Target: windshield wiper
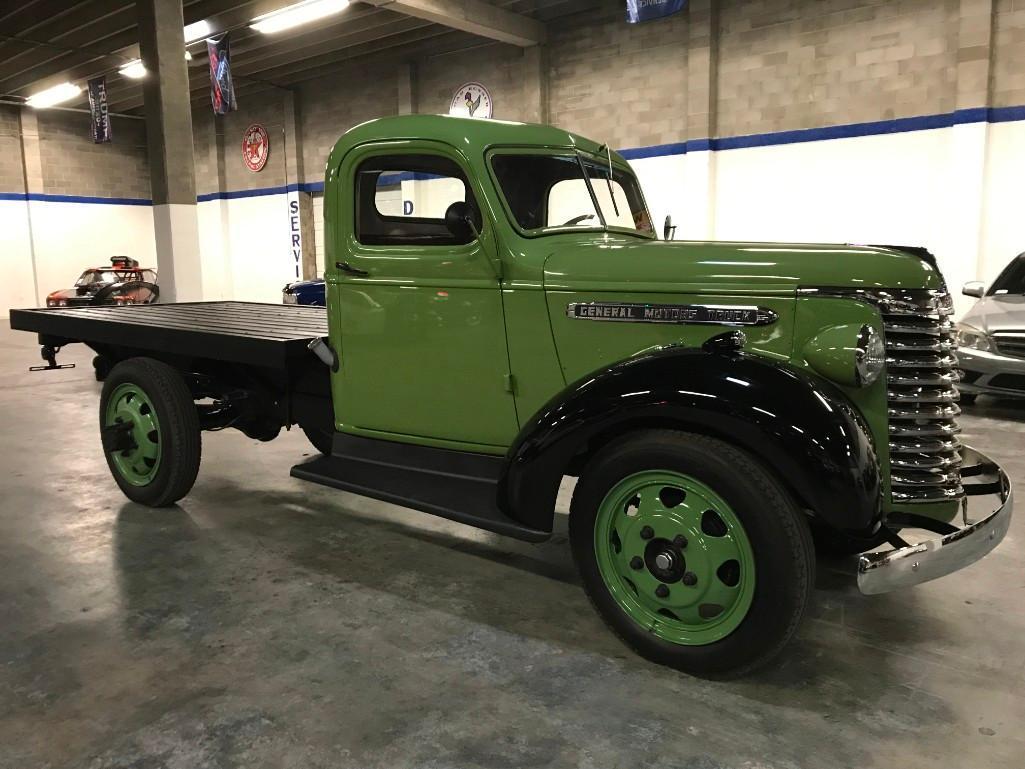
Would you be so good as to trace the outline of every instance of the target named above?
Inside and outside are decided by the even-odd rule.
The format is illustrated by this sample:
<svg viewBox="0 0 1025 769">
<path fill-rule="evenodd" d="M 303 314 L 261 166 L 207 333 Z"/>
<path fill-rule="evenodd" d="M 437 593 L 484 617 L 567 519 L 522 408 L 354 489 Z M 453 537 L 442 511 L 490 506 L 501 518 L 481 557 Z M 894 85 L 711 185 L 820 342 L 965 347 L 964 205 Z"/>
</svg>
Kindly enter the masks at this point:
<svg viewBox="0 0 1025 769">
<path fill-rule="evenodd" d="M 612 181 L 613 169 L 611 158 L 611 150 L 607 144 L 603 144 L 599 149 L 599 155 L 603 148 L 606 152 L 608 160 L 608 176 L 606 180 L 607 185 L 611 200 L 613 204 L 615 214 L 618 218 L 620 214 L 619 212 L 618 205 L 611 181 Z"/>
<path fill-rule="evenodd" d="M 607 231 L 608 227 L 603 211 L 600 205 L 592 185 L 590 176 L 584 163 L 581 154 L 577 151 L 576 158 L 578 165 L 592 202 L 593 207 L 601 223 L 603 229 Z"/>
</svg>

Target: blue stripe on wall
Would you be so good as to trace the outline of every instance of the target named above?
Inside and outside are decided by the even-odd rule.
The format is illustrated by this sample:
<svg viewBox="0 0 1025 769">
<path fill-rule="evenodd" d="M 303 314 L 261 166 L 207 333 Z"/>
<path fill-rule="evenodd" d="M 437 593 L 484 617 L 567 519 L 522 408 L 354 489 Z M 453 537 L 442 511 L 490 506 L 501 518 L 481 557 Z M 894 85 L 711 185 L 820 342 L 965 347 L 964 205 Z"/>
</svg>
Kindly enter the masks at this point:
<svg viewBox="0 0 1025 769">
<path fill-rule="evenodd" d="M 619 154 L 628 160 L 679 155 L 695 152 L 720 151 L 892 134 L 947 128 L 958 125 L 1025 121 L 1025 105 L 1008 107 L 964 109 L 949 113 L 768 133 L 716 138 L 704 138 L 653 146 L 619 150 Z M 0 193 L 0 200 L 39 201 L 152 206 L 152 200 L 139 198 L 119 198 L 31 193 Z M 245 190 L 206 193 L 197 196 L 197 202 L 277 195 L 295 191 L 321 194 L 325 188 L 322 181 Z"/>
<path fill-rule="evenodd" d="M 215 200 L 226 200 L 284 194 L 297 191 L 312 193 L 323 192 L 324 182 L 313 182 L 311 183 L 291 183 L 286 185 L 245 190 L 205 193 L 197 196 L 197 202 L 203 202 Z"/>
<path fill-rule="evenodd" d="M 0 200 L 31 201 L 59 202 L 104 204 L 143 206 L 152 206 L 152 200 L 140 198 L 114 197 L 86 196 L 36 193 L 0 193 Z"/>
</svg>

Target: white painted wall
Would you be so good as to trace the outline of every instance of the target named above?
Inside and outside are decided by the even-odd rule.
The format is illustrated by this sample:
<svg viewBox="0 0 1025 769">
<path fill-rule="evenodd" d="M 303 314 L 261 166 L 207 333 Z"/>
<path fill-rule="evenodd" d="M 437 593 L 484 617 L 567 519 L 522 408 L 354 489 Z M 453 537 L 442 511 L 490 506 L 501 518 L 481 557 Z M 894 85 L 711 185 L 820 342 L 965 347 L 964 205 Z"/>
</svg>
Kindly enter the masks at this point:
<svg viewBox="0 0 1025 769">
<path fill-rule="evenodd" d="M 951 289 L 960 315 L 974 302 L 960 295 L 960 285 L 971 279 L 991 280 L 1012 257 L 1025 250 L 1025 214 L 1022 191 L 1025 186 L 1025 122 L 973 125 L 952 128 L 642 159 L 633 160 L 658 231 L 666 213 L 672 213 L 678 239 L 784 241 L 924 246 L 935 254 Z"/>
<path fill-rule="evenodd" d="M 287 193 L 271 195 L 199 202 L 200 246 L 203 264 L 204 299 L 220 299 L 265 302 L 280 302 L 282 288 L 295 279 L 295 261 L 291 248 L 290 216 Z"/>
<path fill-rule="evenodd" d="M 21 200 L 0 200 L 0 265 L 3 277 L 0 281 L 0 317 L 7 318 L 10 308 L 23 308 L 32 307 L 38 304 L 34 289 L 33 267 L 28 215 L 28 202 Z"/>
<path fill-rule="evenodd" d="M 85 268 L 109 264 L 110 256 L 122 254 L 135 258 L 144 266 L 155 266 L 155 245 L 152 208 L 148 206 L 35 201 L 0 201 L 0 243 L 5 279 L 0 282 L 0 316 L 7 317 L 10 308 L 45 305 L 45 296 L 54 290 L 70 288 Z M 39 293 L 34 294 L 32 278 L 33 264 Z"/>
<path fill-rule="evenodd" d="M 1025 121 L 864 137 L 639 159 L 633 161 L 659 233 L 666 213 L 673 215 L 678 239 L 727 239 L 923 245 L 935 253 L 962 313 L 972 302 L 958 293 L 961 283 L 974 279 L 991 280 L 1011 258 L 1025 250 Z M 7 279 L 0 281 L 0 315 L 10 307 L 41 304 L 49 291 L 70 285 L 84 267 L 105 262 L 111 254 L 126 253 L 151 266 L 155 261 L 152 209 L 147 206 L 0 200 L 0 251 Z M 278 302 L 283 285 L 295 277 L 290 245 L 288 195 L 280 194 L 199 203 L 199 223 L 204 298 Z M 323 194 L 312 198 L 319 274 L 324 271 Z M 35 242 L 35 266 L 39 294 L 33 298 L 29 211 Z"/>
<path fill-rule="evenodd" d="M 316 248 L 317 275 L 321 277 L 324 275 L 326 262 L 326 250 L 324 236 L 324 221 L 323 204 L 324 198 L 323 193 L 317 193 L 312 196 L 314 224 L 314 232 Z"/>
<path fill-rule="evenodd" d="M 986 158 L 986 181 L 984 196 L 981 255 L 980 264 L 975 277 L 988 283 L 994 279 L 1013 256 L 1025 252 L 1025 122 L 996 123 L 989 127 L 988 151 Z"/>
</svg>

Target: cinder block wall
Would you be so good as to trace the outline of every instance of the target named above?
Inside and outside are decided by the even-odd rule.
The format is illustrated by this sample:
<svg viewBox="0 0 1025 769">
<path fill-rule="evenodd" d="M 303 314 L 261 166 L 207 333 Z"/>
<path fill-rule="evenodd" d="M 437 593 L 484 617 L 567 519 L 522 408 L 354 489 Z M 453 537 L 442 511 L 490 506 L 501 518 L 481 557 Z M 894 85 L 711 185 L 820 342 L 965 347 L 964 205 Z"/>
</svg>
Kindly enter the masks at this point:
<svg viewBox="0 0 1025 769">
<path fill-rule="evenodd" d="M 486 45 L 481 47 L 430 58 L 417 65 L 415 89 L 418 113 L 447 113 L 458 88 L 465 83 L 476 81 L 486 85 L 493 98 L 494 118 L 513 121 L 531 119 L 531 106 L 527 103 L 528 95 L 523 50 L 506 45 Z"/>
<path fill-rule="evenodd" d="M 454 90 L 471 79 L 484 83 L 492 93 L 496 119 L 544 120 L 624 148 L 648 147 L 701 138 L 737 136 L 946 113 L 967 106 L 1025 106 L 1025 0 L 993 0 L 990 82 L 958 93 L 958 64 L 986 54 L 988 16 L 964 22 L 972 0 L 714 0 L 718 8 L 710 40 L 690 39 L 701 0 L 693 0 L 688 11 L 666 19 L 637 25 L 625 24 L 622 0 L 598 0 L 595 8 L 550 23 L 539 105 L 537 78 L 519 47 L 479 43 L 465 50 L 414 61 L 413 103 L 417 112 L 446 112 Z M 321 182 L 325 160 L 337 137 L 354 124 L 399 112 L 399 71 L 408 64 L 400 55 L 355 61 L 331 75 L 302 83 L 296 89 L 305 182 Z M 198 186 L 201 191 L 248 189 L 284 184 L 279 152 L 280 100 L 274 90 L 240 98 L 241 112 L 214 119 L 205 105 L 195 110 Z M 268 167 L 258 175 L 244 170 L 237 147 L 246 124 L 258 120 L 272 132 L 272 151 Z M 692 47 L 701 44 L 710 48 L 709 104 L 695 107 L 689 86 L 707 75 L 687 70 Z M 224 158 L 220 183 L 205 148 L 214 132 L 223 134 Z"/>
<path fill-rule="evenodd" d="M 992 79 L 991 85 L 992 97 L 992 106 L 1000 107 L 1025 105 L 1025 0 L 995 0 L 994 5 L 995 12 L 993 42 Z"/>
<path fill-rule="evenodd" d="M 686 137 L 687 101 L 687 39 L 688 13 L 682 13 L 663 20 L 635 25 L 625 24 L 623 3 L 603 0 L 598 9 L 562 20 L 550 28 L 548 83 L 550 122 L 619 148 L 658 145 L 679 141 Z"/>
<path fill-rule="evenodd" d="M 65 195 L 138 198 L 149 199 L 150 193 L 145 124 L 142 120 L 113 117 L 112 122 L 113 142 L 96 145 L 91 138 L 89 116 L 81 113 L 42 110 L 38 112 L 39 144 L 40 159 L 43 173 L 43 193 Z"/>
<path fill-rule="evenodd" d="M 150 198 L 150 186 L 146 152 L 145 126 L 142 120 L 113 118 L 114 143 L 94 144 L 91 139 L 89 117 L 83 113 L 58 111 L 39 111 L 32 114 L 37 131 L 28 139 L 37 140 L 42 179 L 29 179 L 30 192 L 60 195 L 138 198 Z M 26 193 L 21 140 L 22 127 L 18 108 L 0 106 L 0 193 Z"/>
<path fill-rule="evenodd" d="M 760 133 L 942 113 L 953 109 L 956 72 L 958 3 L 941 0 L 892 0 L 888 2 L 854 3 L 843 0 L 807 2 L 800 0 L 722 0 L 720 6 L 717 122 L 720 134 L 726 136 Z"/>
<path fill-rule="evenodd" d="M 23 163 L 21 153 L 20 127 L 17 108 L 0 106 L 0 193 L 24 193 Z"/>
<path fill-rule="evenodd" d="M 297 92 L 297 100 L 300 106 L 301 145 L 304 159 L 305 181 L 312 182 L 322 181 L 327 156 L 340 135 L 353 126 L 371 119 L 396 114 L 398 109 L 398 82 L 396 73 L 398 62 L 391 62 L 391 66 L 382 67 L 363 63 L 351 63 L 339 72 L 328 77 L 307 81 L 300 86 Z"/>
<path fill-rule="evenodd" d="M 956 81 L 959 62 L 984 54 L 986 17 L 964 25 L 968 0 L 717 0 L 718 16 L 712 35 L 712 133 L 723 137 L 945 113 L 959 107 Z M 414 103 L 419 112 L 444 112 L 457 86 L 478 79 L 492 91 L 496 118 L 517 120 L 542 118 L 624 148 L 669 144 L 697 136 L 688 122 L 690 32 L 700 0 L 690 2 L 691 10 L 663 20 L 637 25 L 625 24 L 621 0 L 598 0 L 595 8 L 550 23 L 539 106 L 535 73 L 526 65 L 523 49 L 484 42 L 466 50 L 415 61 Z M 326 156 L 339 135 L 358 122 L 398 112 L 398 71 L 406 62 L 397 56 L 354 62 L 333 74 L 296 86 L 304 179 L 289 179 L 285 173 L 281 93 L 271 90 L 240 97 L 241 111 L 215 118 L 205 104 L 193 111 L 198 193 L 245 190 L 321 180 Z M 43 110 L 37 114 L 45 193 L 149 198 L 143 122 L 114 118 L 115 142 L 96 146 L 89 139 L 86 115 Z M 974 106 L 1025 106 L 1025 0 L 993 0 L 989 82 L 967 96 Z M 239 146 L 243 130 L 250 122 L 262 122 L 271 134 L 272 148 L 267 167 L 256 175 L 243 167 Z M 0 156 L 0 192 L 20 191 L 23 184 L 17 151 Z M 0 107 L 0 142 L 11 142 L 19 131 L 16 109 Z"/>
</svg>

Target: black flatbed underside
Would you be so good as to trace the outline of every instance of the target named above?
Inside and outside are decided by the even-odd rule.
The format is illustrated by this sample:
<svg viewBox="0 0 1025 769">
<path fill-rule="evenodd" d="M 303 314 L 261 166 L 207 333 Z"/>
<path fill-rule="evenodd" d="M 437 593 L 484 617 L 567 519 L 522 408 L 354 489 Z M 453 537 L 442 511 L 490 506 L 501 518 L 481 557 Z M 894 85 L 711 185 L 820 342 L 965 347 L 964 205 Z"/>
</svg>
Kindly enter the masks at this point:
<svg viewBox="0 0 1025 769">
<path fill-rule="evenodd" d="M 312 339 L 329 335 L 325 308 L 237 301 L 116 306 L 49 308 L 10 310 L 11 329 L 36 332 L 50 344 L 78 342 L 175 355 L 208 358 L 270 368 L 286 368 L 291 360 L 309 357 L 308 344 Z"/>
</svg>

